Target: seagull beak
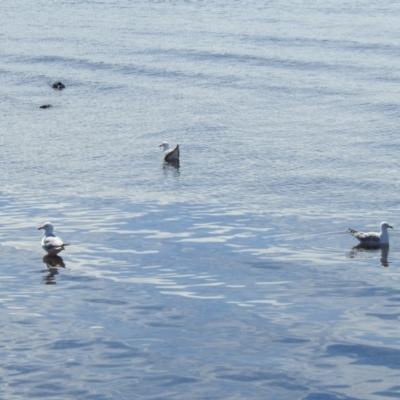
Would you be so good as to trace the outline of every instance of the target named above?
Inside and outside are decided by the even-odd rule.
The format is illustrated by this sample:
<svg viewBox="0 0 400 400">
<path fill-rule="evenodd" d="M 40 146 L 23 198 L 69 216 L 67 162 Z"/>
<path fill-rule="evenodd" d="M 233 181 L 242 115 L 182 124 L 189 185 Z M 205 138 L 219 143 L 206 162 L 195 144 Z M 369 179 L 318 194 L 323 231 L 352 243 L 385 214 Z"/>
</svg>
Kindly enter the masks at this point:
<svg viewBox="0 0 400 400">
<path fill-rule="evenodd" d="M 37 230 L 45 229 L 43 227 L 39 227 Z"/>
<path fill-rule="evenodd" d="M 392 226 L 388 225 L 388 228 L 390 228 L 394 229 Z"/>
</svg>

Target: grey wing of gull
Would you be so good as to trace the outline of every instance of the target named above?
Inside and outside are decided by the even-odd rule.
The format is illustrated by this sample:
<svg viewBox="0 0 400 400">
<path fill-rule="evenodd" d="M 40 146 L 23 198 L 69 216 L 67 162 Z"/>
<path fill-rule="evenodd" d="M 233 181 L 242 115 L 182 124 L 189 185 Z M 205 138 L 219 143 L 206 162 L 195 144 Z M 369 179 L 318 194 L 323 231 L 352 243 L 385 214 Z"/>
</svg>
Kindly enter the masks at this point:
<svg viewBox="0 0 400 400">
<path fill-rule="evenodd" d="M 179 145 L 177 145 L 174 149 L 170 150 L 164 157 L 164 160 L 168 162 L 169 161 L 177 161 L 179 158 Z"/>
<path fill-rule="evenodd" d="M 58 237 L 47 237 L 44 241 L 44 246 L 49 250 L 56 248 L 58 248 L 64 246 L 64 244 L 62 240 Z"/>
<path fill-rule="evenodd" d="M 362 243 L 376 244 L 378 245 L 380 241 L 380 239 L 379 234 L 371 232 L 369 233 L 359 232 L 349 228 L 349 232 Z"/>
</svg>

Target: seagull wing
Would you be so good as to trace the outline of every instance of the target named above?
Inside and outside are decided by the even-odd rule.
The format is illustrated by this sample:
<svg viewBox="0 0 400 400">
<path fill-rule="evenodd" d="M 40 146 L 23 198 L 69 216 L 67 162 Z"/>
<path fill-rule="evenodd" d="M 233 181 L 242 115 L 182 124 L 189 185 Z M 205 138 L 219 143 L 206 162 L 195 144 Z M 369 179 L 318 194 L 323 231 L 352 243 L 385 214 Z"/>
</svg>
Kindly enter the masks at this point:
<svg viewBox="0 0 400 400">
<path fill-rule="evenodd" d="M 179 160 L 179 145 L 177 145 L 174 149 L 170 150 L 167 150 L 164 154 L 164 160 L 168 162 L 171 161 L 175 161 Z"/>
<path fill-rule="evenodd" d="M 380 241 L 380 237 L 378 233 L 372 232 L 365 233 L 363 232 L 359 232 L 350 228 L 349 227 L 348 232 L 362 243 L 367 243 L 372 245 L 374 244 L 378 245 Z"/>
<path fill-rule="evenodd" d="M 64 243 L 63 242 L 60 238 L 55 236 L 53 237 L 49 236 L 51 237 L 48 237 L 44 238 L 43 242 L 43 246 L 44 246 L 46 250 L 51 250 L 55 249 L 64 248 L 64 246 L 69 245 Z"/>
</svg>

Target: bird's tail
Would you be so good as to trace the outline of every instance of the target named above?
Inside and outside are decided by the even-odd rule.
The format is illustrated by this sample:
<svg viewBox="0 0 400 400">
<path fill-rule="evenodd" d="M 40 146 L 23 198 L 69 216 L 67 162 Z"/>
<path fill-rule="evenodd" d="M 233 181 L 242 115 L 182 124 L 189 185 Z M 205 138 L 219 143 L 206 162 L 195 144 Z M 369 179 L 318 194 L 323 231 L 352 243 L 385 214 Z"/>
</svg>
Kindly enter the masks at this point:
<svg viewBox="0 0 400 400">
<path fill-rule="evenodd" d="M 348 228 L 348 232 L 354 236 L 355 233 L 356 235 L 357 231 L 350 228 Z"/>
</svg>

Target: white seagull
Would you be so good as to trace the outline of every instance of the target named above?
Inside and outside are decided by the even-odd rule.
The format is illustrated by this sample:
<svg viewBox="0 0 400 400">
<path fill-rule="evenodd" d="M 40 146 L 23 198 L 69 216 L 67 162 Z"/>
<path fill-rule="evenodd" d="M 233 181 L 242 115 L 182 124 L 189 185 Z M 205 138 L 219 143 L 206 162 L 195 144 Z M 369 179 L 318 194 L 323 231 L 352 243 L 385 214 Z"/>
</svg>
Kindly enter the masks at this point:
<svg viewBox="0 0 400 400">
<path fill-rule="evenodd" d="M 175 145 L 177 146 L 173 149 L 170 149 L 169 144 L 168 142 L 164 142 L 158 147 L 163 147 L 164 153 L 163 152 L 163 157 L 164 161 L 169 162 L 178 162 L 179 160 L 179 145 Z"/>
<path fill-rule="evenodd" d="M 57 254 L 61 251 L 64 250 L 64 246 L 70 245 L 64 242 L 58 237 L 53 233 L 54 228 L 51 222 L 45 222 L 42 226 L 37 229 L 40 230 L 44 230 L 42 238 L 41 243 L 42 248 L 49 254 L 53 255 Z"/>
<path fill-rule="evenodd" d="M 388 228 L 394 228 L 386 222 L 382 222 L 380 225 L 380 233 L 372 232 L 359 232 L 349 228 L 348 232 L 360 241 L 360 246 L 373 247 L 377 247 L 381 245 L 389 245 L 389 237 Z"/>
</svg>

